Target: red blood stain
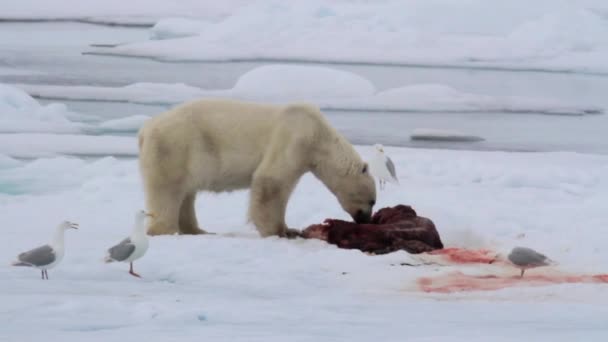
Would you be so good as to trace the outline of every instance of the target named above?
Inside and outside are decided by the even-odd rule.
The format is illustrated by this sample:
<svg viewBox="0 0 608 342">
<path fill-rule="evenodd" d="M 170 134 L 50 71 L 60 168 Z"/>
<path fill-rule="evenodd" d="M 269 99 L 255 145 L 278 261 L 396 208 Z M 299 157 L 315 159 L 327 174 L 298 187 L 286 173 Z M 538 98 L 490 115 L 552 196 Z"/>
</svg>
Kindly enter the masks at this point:
<svg viewBox="0 0 608 342">
<path fill-rule="evenodd" d="M 608 283 L 608 274 L 600 274 L 598 275 L 594 275 L 593 277 L 599 282 L 604 282 Z"/>
<path fill-rule="evenodd" d="M 457 263 L 480 263 L 489 264 L 493 263 L 496 259 L 496 254 L 489 250 L 484 249 L 474 250 L 470 250 L 458 248 L 446 248 L 442 249 L 426 252 L 431 255 L 440 255 L 452 262 Z"/>
<path fill-rule="evenodd" d="M 418 280 L 418 286 L 422 291 L 432 293 L 448 293 L 468 291 L 487 291 L 500 289 L 517 286 L 540 286 L 554 284 L 577 283 L 608 283 L 608 274 L 588 275 L 571 275 L 565 274 L 543 275 L 526 275 L 522 278 L 517 275 L 506 277 L 501 277 L 494 275 L 484 275 L 480 276 L 468 275 L 459 272 L 449 274 L 436 277 L 423 277 Z"/>
</svg>

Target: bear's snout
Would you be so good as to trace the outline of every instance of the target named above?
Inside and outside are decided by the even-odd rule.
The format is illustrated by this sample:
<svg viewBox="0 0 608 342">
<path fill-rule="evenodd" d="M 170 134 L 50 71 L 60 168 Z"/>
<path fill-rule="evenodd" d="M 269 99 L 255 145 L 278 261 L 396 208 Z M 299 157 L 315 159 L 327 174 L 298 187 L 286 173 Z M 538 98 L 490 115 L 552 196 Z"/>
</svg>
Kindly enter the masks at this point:
<svg viewBox="0 0 608 342">
<path fill-rule="evenodd" d="M 357 210 L 355 214 L 353 215 L 352 216 L 355 222 L 359 224 L 368 223 L 371 221 L 371 212 L 365 212 L 362 210 Z"/>
</svg>

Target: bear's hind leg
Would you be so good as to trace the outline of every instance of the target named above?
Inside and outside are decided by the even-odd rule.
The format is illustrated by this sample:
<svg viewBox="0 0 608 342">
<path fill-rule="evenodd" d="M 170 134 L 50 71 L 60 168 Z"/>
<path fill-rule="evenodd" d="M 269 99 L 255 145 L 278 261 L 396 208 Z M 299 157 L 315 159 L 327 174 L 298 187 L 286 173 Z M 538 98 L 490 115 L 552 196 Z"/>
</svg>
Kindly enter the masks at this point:
<svg viewBox="0 0 608 342">
<path fill-rule="evenodd" d="M 180 234 L 203 234 L 207 233 L 207 232 L 199 228 L 196 216 L 195 208 L 196 192 L 194 192 L 186 195 L 183 201 L 182 200 L 179 216 L 179 228 Z"/>
</svg>

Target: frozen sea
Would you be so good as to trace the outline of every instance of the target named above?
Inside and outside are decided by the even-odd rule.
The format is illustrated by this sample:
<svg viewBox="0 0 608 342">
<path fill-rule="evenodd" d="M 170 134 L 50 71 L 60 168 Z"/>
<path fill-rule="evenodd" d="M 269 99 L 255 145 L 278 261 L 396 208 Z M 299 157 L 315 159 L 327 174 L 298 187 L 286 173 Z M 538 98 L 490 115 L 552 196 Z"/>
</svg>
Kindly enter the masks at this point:
<svg viewBox="0 0 608 342">
<path fill-rule="evenodd" d="M 139 58 L 123 58 L 111 56 L 83 55 L 82 51 L 94 44 L 115 44 L 146 39 L 149 33 L 143 28 L 123 28 L 79 23 L 60 22 L 56 23 L 3 23 L 0 35 L 0 80 L 5 83 L 54 85 L 78 87 L 79 85 L 117 87 L 143 82 L 172 84 L 181 83 L 205 89 L 225 89 L 233 87 L 240 76 L 256 68 L 270 63 L 259 62 L 167 63 Z M 457 148 L 481 150 L 534 151 L 568 151 L 602 153 L 608 152 L 608 140 L 603 137 L 608 121 L 606 115 L 568 116 L 548 116 L 532 112 L 501 112 L 499 106 L 491 111 L 442 108 L 431 115 L 423 111 L 391 112 L 358 110 L 354 111 L 332 110 L 327 113 L 331 121 L 355 143 L 364 144 L 382 143 L 395 146 Z M 357 74 L 373 83 L 378 91 L 420 84 L 441 84 L 468 93 L 491 96 L 520 96 L 555 99 L 579 105 L 606 108 L 608 104 L 604 89 L 608 88 L 608 77 L 604 75 L 590 75 L 585 73 L 484 70 L 470 68 L 400 67 L 387 65 L 331 64 L 328 67 Z M 100 103 L 56 98 L 47 101 L 43 96 L 41 103 L 60 102 L 78 113 L 89 115 L 99 121 L 137 115 L 154 115 L 170 106 L 139 105 L 121 102 Z M 455 130 L 467 134 L 482 137 L 483 141 L 473 143 L 412 141 L 409 136 L 417 129 Z M 66 89 L 63 93 L 67 97 L 71 91 Z M 17 71 L 9 72 L 8 67 Z"/>
<path fill-rule="evenodd" d="M 519 271 L 504 265 L 424 265 L 419 257 L 400 252 L 377 256 L 337 248 L 318 241 L 262 239 L 245 219 L 247 191 L 215 195 L 201 194 L 196 206 L 201 226 L 219 235 L 153 237 L 149 253 L 135 265 L 143 279 L 129 277 L 126 265 L 103 265 L 104 250 L 130 232 L 134 213 L 144 205 L 137 164 L 135 134 L 142 121 L 192 96 L 216 95 L 282 102 L 300 98 L 320 103 L 331 122 L 354 143 L 365 159 L 371 157 L 373 143 L 383 143 L 396 164 L 401 184 L 379 192 L 378 208 L 404 203 L 434 220 L 446 246 L 507 252 L 516 244 L 537 248 L 559 262 L 559 267 L 529 271 L 540 276 L 607 274 L 608 170 L 607 68 L 590 53 L 604 53 L 605 5 L 586 0 L 575 15 L 588 19 L 582 26 L 569 26 L 565 8 L 522 25 L 508 38 L 521 37 L 524 28 L 543 28 L 543 43 L 565 42 L 570 52 L 544 60 L 535 54 L 529 67 L 521 65 L 531 52 L 514 53 L 510 60 L 483 64 L 456 63 L 458 49 L 447 50 L 445 60 L 425 62 L 424 56 L 386 53 L 386 58 L 414 58 L 407 64 L 364 59 L 374 55 L 345 43 L 338 56 L 351 52 L 353 58 L 341 61 L 318 58 L 333 54 L 316 47 L 313 54 L 299 56 L 297 45 L 288 50 L 293 56 L 240 56 L 257 51 L 254 46 L 221 50 L 228 58 L 209 61 L 203 49 L 176 49 L 169 55 L 163 47 L 180 41 L 213 44 L 201 33 L 207 29 L 229 39 L 233 23 L 220 21 L 242 5 L 237 0 L 208 9 L 194 4 L 193 18 L 208 12 L 210 22 L 168 21 L 155 29 L 167 39 L 151 40 L 151 24 L 166 16 L 187 16 L 188 2 L 170 6 L 155 0 L 140 18 L 134 4 L 122 12 L 90 6 L 87 13 L 56 8 L 47 15 L 31 0 L 6 10 L 0 24 L 0 217 L 5 235 L 0 247 L 0 341 L 99 341 L 117 338 L 167 340 L 311 341 L 315 340 L 508 341 L 605 341 L 608 336 L 608 284 L 522 284 L 493 291 L 426 293 L 417 288 L 417 279 L 453 274 L 513 276 Z M 288 207 L 287 224 L 302 228 L 330 217 L 348 219 L 331 194 L 312 176 L 303 177 Z M 43 283 L 37 270 L 9 267 L 17 253 L 48 241 L 56 224 L 66 218 L 80 223 L 81 230 L 66 232 L 66 258 Z M 343 0 L 311 9 L 321 17 L 340 15 L 378 35 L 399 22 L 384 12 L 368 19 Z M 539 17 L 549 2 L 540 0 L 517 17 L 517 11 L 508 7 L 492 33 L 506 31 L 515 21 Z M 304 27 L 308 6 L 293 12 L 293 28 L 280 21 L 275 24 L 289 35 Z M 452 40 L 477 44 L 433 28 L 428 40 L 451 46 Z M 433 6 L 449 2 L 406 1 L 427 16 Z M 269 8 L 251 6 L 234 20 L 250 20 Z M 481 20 L 469 23 L 469 33 L 492 25 Z M 581 43 L 568 30 L 584 31 L 590 37 Z M 325 23 L 339 34 L 341 27 L 338 20 Z M 466 6 L 486 6 L 478 1 L 465 1 Z M 494 42 L 496 48 L 509 48 L 508 43 Z M 421 19 L 411 25 L 425 28 Z"/>
</svg>

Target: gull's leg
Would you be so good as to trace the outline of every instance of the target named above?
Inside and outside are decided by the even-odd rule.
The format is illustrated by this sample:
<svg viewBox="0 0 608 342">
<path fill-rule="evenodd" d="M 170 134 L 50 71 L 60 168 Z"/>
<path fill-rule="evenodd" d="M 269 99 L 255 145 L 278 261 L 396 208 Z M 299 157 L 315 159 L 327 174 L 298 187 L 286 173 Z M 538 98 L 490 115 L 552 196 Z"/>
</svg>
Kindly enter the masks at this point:
<svg viewBox="0 0 608 342">
<path fill-rule="evenodd" d="M 134 263 L 130 262 L 130 268 L 129 273 L 134 276 L 137 277 L 141 278 L 141 276 L 134 272 L 133 269 L 133 264 Z"/>
</svg>

